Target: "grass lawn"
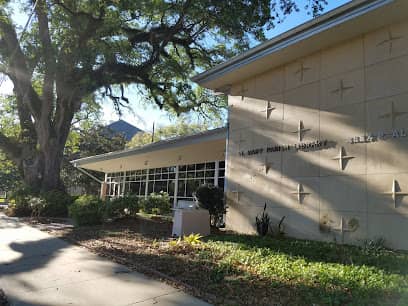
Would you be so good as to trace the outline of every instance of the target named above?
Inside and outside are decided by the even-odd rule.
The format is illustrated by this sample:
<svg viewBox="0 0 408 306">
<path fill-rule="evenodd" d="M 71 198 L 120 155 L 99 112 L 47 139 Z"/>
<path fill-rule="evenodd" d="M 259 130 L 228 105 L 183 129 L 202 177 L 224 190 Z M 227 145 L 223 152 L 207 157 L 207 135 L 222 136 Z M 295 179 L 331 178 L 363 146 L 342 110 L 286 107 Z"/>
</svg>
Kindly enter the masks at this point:
<svg viewBox="0 0 408 306">
<path fill-rule="evenodd" d="M 107 225 L 61 230 L 54 233 L 67 239 L 75 241 L 98 253 L 125 264 L 137 270 L 151 269 L 156 270 L 192 287 L 192 293 L 216 305 L 408 305 L 408 254 L 386 250 L 373 250 L 327 243 L 289 239 L 266 238 L 222 233 L 205 238 L 202 244 L 195 246 L 172 246 L 169 242 L 171 230 L 171 222 L 139 218 L 135 220 L 127 220 Z"/>
</svg>

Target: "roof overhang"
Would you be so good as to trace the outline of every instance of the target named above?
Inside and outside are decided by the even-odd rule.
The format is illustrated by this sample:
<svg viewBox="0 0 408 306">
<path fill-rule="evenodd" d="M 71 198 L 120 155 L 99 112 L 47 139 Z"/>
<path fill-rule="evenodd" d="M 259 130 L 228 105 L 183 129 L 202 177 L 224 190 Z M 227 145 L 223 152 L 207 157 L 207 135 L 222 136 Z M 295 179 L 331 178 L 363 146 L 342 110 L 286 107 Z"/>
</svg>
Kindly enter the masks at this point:
<svg viewBox="0 0 408 306">
<path fill-rule="evenodd" d="M 224 159 L 227 130 L 226 128 L 220 128 L 193 135 L 174 138 L 153 143 L 140 147 L 93 156 L 75 160 L 71 162 L 75 167 L 107 173 L 152 168 L 165 167 L 184 164 L 198 163 Z"/>
<path fill-rule="evenodd" d="M 404 19 L 408 18 L 408 0 L 355 0 L 315 19 L 280 35 L 266 42 L 207 71 L 195 76 L 192 80 L 203 86 L 217 91 L 224 92 L 233 84 L 238 83 L 255 75 L 259 74 L 330 46 Z"/>
</svg>

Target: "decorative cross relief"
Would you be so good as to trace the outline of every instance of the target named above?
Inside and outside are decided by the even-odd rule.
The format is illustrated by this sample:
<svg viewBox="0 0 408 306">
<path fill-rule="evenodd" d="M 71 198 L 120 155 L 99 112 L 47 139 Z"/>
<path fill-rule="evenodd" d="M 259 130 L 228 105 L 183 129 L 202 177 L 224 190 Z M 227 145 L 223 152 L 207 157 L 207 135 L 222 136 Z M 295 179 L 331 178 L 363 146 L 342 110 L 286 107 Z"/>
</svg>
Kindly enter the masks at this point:
<svg viewBox="0 0 408 306">
<path fill-rule="evenodd" d="M 300 67 L 295 73 L 295 75 L 300 75 L 300 81 L 303 81 L 304 77 L 304 73 L 312 68 L 308 67 L 305 67 L 303 62 L 300 63 Z"/>
<path fill-rule="evenodd" d="M 408 193 L 401 192 L 401 190 L 397 181 L 394 178 L 392 185 L 391 192 L 385 192 L 382 194 L 391 195 L 392 198 L 394 202 L 394 208 L 397 208 L 397 198 L 399 197 L 403 197 L 408 195 Z"/>
<path fill-rule="evenodd" d="M 394 101 L 392 101 L 391 104 L 391 110 L 390 112 L 379 116 L 378 118 L 381 119 L 387 118 L 391 118 L 391 122 L 393 130 L 395 127 L 395 122 L 397 118 L 398 117 L 403 115 L 408 114 L 408 112 L 400 112 L 396 111 L 394 103 Z"/>
<path fill-rule="evenodd" d="M 260 111 L 266 113 L 266 120 L 268 120 L 272 112 L 272 111 L 276 109 L 276 107 L 272 106 L 270 101 L 267 101 L 265 110 Z"/>
<path fill-rule="evenodd" d="M 303 122 L 301 119 L 298 124 L 298 128 L 297 130 L 292 132 L 293 133 L 297 133 L 298 135 L 298 140 L 300 141 L 304 140 L 303 139 L 304 134 L 308 131 L 310 131 L 310 129 L 305 129 L 304 126 Z"/>
<path fill-rule="evenodd" d="M 345 225 L 345 221 L 343 217 L 341 217 L 340 222 L 340 224 L 338 228 L 331 228 L 331 230 L 340 232 L 341 238 L 341 242 L 344 243 L 344 233 L 347 232 L 352 232 L 356 231 L 357 227 L 355 226 L 350 226 L 350 221 L 349 223 L 346 227 Z"/>
<path fill-rule="evenodd" d="M 303 185 L 299 183 L 297 187 L 297 189 L 296 191 L 291 193 L 291 194 L 296 195 L 299 203 L 302 204 L 304 196 L 311 194 L 307 192 L 304 192 Z"/>
<path fill-rule="evenodd" d="M 331 91 L 331 93 L 335 94 L 339 94 L 340 95 L 340 99 L 343 100 L 344 93 L 348 90 L 350 90 L 355 87 L 353 86 L 345 86 L 344 84 L 344 80 L 342 79 L 341 78 L 339 87 L 336 89 Z"/>
<path fill-rule="evenodd" d="M 393 35 L 391 31 L 392 30 L 388 30 L 388 35 L 387 39 L 384 40 L 377 44 L 377 47 L 380 46 L 387 44 L 389 45 L 389 55 L 393 54 L 392 53 L 393 45 L 394 42 L 403 38 L 403 36 L 393 36 Z"/>
<path fill-rule="evenodd" d="M 342 170 L 343 171 L 345 167 L 347 161 L 356 157 L 352 156 L 348 156 L 345 152 L 344 147 L 341 147 L 340 150 L 339 155 L 331 159 L 336 160 L 340 161 L 339 162 L 339 164 L 340 170 Z"/>
</svg>

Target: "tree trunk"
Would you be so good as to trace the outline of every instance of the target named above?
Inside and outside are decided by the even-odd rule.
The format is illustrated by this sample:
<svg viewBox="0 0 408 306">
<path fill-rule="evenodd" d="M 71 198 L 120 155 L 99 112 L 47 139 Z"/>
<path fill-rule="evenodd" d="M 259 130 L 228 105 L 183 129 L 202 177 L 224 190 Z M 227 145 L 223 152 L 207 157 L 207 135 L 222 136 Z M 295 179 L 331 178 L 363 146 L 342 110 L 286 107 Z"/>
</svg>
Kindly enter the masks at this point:
<svg viewBox="0 0 408 306">
<path fill-rule="evenodd" d="M 52 190 L 64 190 L 64 186 L 60 177 L 61 163 L 62 165 L 62 158 L 59 153 L 59 149 L 55 147 L 50 149 L 45 152 L 37 152 L 35 157 L 28 157 L 21 160 L 20 168 L 24 184 L 35 192 L 46 192 Z"/>
</svg>

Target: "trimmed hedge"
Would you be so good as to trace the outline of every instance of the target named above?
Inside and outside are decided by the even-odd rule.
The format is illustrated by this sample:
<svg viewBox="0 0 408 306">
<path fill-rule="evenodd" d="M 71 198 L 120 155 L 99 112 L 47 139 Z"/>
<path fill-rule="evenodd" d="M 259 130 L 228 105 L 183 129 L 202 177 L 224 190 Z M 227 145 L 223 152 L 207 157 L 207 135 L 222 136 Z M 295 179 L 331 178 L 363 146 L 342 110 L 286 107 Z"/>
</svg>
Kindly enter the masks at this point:
<svg viewBox="0 0 408 306">
<path fill-rule="evenodd" d="M 170 202 L 170 198 L 168 194 L 164 192 L 159 192 L 161 193 L 152 193 L 146 198 L 140 199 L 139 201 L 140 209 L 145 213 L 162 215 L 169 214 L 171 211 L 172 206 Z"/>
<path fill-rule="evenodd" d="M 126 216 L 135 216 L 139 212 L 138 197 L 129 195 L 130 196 L 126 196 L 106 201 L 104 209 L 104 218 L 115 219 L 122 218 Z"/>
<path fill-rule="evenodd" d="M 73 220 L 75 224 L 80 226 L 83 225 L 94 225 L 101 224 L 103 221 L 105 202 L 98 197 L 93 195 L 84 195 L 77 198 L 74 202 L 69 208 L 69 215 Z"/>
</svg>

